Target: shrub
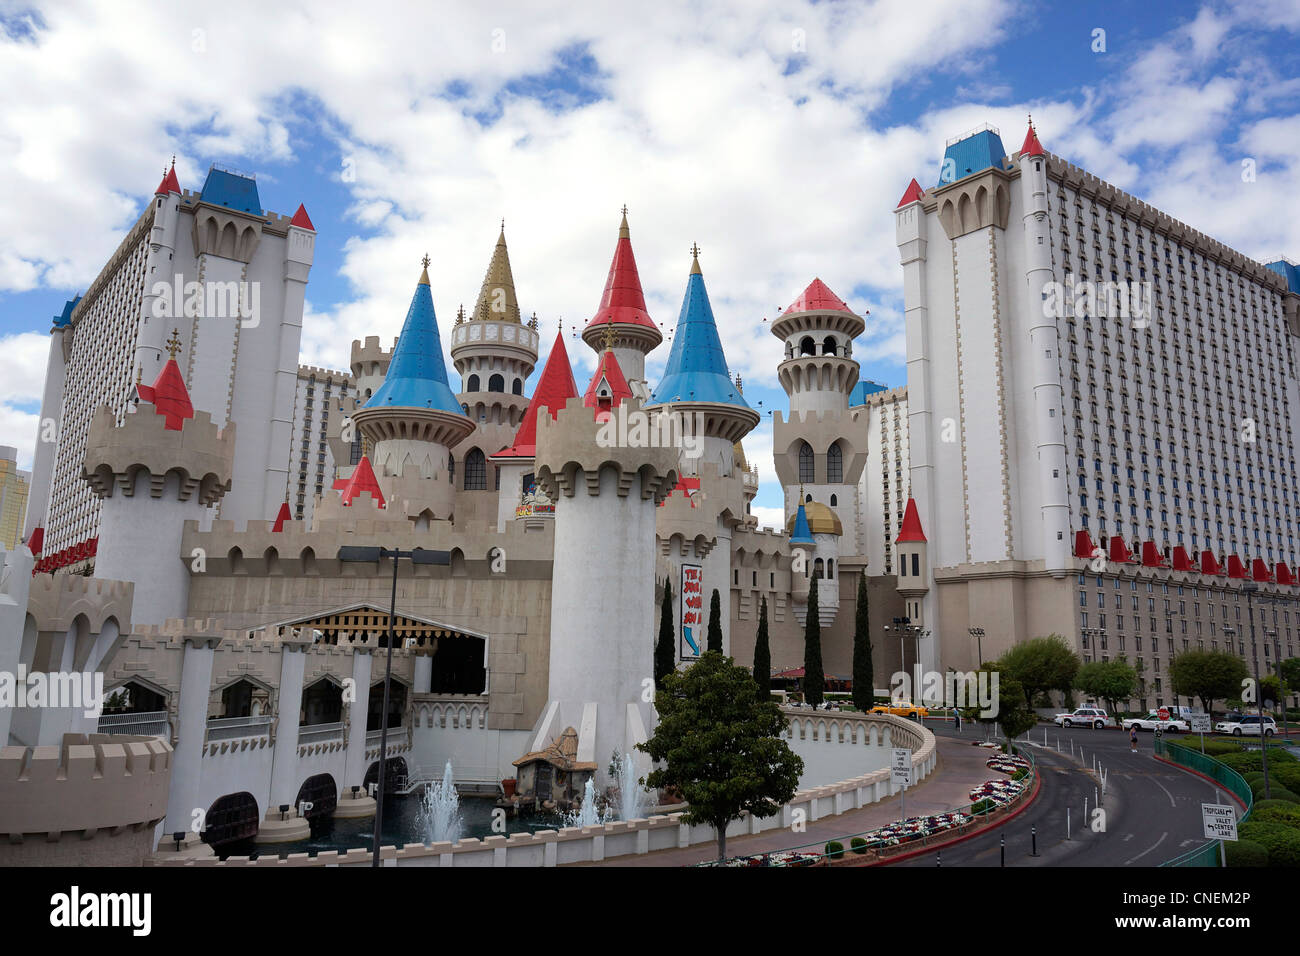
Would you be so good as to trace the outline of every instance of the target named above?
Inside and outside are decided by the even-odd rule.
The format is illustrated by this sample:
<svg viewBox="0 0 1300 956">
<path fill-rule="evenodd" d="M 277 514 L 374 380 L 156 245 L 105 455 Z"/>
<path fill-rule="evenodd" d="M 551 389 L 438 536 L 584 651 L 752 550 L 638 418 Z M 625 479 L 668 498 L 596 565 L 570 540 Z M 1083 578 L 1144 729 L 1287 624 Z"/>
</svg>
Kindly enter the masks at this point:
<svg viewBox="0 0 1300 956">
<path fill-rule="evenodd" d="M 972 805 L 971 810 L 972 815 L 977 815 L 985 813 L 995 808 L 996 804 L 990 799 L 984 798 Z"/>
<path fill-rule="evenodd" d="M 1262 783 L 1264 779 L 1264 775 L 1262 771 L 1250 771 L 1242 775 L 1246 782 L 1253 787 L 1257 783 Z"/>
<path fill-rule="evenodd" d="M 853 837 L 851 840 L 851 847 L 853 852 L 857 854 L 864 854 L 867 850 L 867 841 L 862 837 Z"/>
<path fill-rule="evenodd" d="M 1023 778 L 1028 775 L 1029 771 L 1023 768 L 1022 768 L 1015 771 L 1012 775 L 1012 780 L 1019 780 Z"/>
<path fill-rule="evenodd" d="M 832 841 L 826 844 L 825 853 L 828 858 L 837 859 L 841 858 L 844 854 L 844 848 L 842 844 L 836 841 Z"/>
<path fill-rule="evenodd" d="M 1300 828 L 1300 804 L 1285 800 L 1273 798 L 1260 801 L 1254 805 L 1250 819 L 1252 821 L 1281 823 L 1296 828 Z"/>
<path fill-rule="evenodd" d="M 1275 769 L 1270 762 L 1270 778 L 1293 792 L 1300 793 L 1300 765 L 1292 764 L 1283 764 Z"/>
<path fill-rule="evenodd" d="M 1268 852 L 1269 867 L 1300 867 L 1300 830 L 1283 824 L 1269 821 L 1258 821 L 1251 820 L 1239 826 L 1239 834 L 1242 839 L 1257 843 L 1266 848 Z"/>
<path fill-rule="evenodd" d="M 1267 849 L 1260 844 L 1249 840 L 1241 839 L 1237 841 L 1225 841 L 1227 867 L 1267 867 L 1269 862 L 1269 855 Z"/>
</svg>

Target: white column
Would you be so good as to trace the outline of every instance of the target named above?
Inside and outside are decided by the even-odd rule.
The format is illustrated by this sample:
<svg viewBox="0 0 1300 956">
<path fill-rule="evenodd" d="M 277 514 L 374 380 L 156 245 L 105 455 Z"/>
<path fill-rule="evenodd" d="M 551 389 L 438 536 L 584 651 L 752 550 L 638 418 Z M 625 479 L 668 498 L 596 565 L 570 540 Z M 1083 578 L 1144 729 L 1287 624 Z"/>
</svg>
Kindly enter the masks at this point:
<svg viewBox="0 0 1300 956">
<path fill-rule="evenodd" d="M 180 270 L 174 260 L 175 236 L 181 196 L 174 193 L 154 197 L 154 223 L 150 238 L 150 250 L 146 259 L 144 290 L 134 358 L 132 380 L 137 369 L 144 384 L 151 386 L 164 366 L 163 347 L 173 328 L 178 328 L 182 317 L 177 311 L 174 290 Z"/>
<path fill-rule="evenodd" d="M 206 811 L 208 807 L 200 805 L 202 760 L 206 739 L 208 703 L 215 652 L 219 639 L 206 636 L 185 636 L 178 702 L 177 739 L 173 757 L 165 833 L 170 834 L 181 831 L 190 832 L 195 809 Z"/>
<path fill-rule="evenodd" d="M 416 655 L 414 659 L 413 693 L 422 693 L 426 694 L 431 692 L 432 666 L 432 657 L 427 655 Z"/>
<path fill-rule="evenodd" d="M 362 785 L 367 768 L 366 755 L 367 720 L 374 646 L 355 646 L 354 650 L 352 676 L 356 699 L 350 704 L 350 727 L 346 747 L 344 780 L 339 783 L 343 789 Z"/>
<path fill-rule="evenodd" d="M 293 804 L 300 783 L 297 779 L 297 757 L 299 726 L 306 658 L 305 650 L 309 642 L 298 639 L 283 639 L 282 643 L 280 680 L 277 697 L 278 720 L 273 756 L 269 811 L 283 804 Z"/>
<path fill-rule="evenodd" d="M 54 465 L 58 444 L 58 428 L 62 415 L 66 365 L 63 350 L 65 335 L 71 335 L 71 330 L 55 329 L 51 334 L 40 414 L 37 426 L 37 435 L 27 509 L 23 532 L 24 539 L 37 527 L 48 527 L 47 515 Z"/>
</svg>

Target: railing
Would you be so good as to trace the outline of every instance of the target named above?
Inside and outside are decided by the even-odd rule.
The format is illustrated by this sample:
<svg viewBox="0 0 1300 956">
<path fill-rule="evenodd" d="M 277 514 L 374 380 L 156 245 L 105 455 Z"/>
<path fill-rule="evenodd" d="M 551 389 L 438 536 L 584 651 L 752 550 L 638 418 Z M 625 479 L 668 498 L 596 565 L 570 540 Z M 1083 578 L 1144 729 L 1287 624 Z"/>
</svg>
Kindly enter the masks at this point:
<svg viewBox="0 0 1300 956">
<path fill-rule="evenodd" d="M 1171 743 L 1162 738 L 1156 738 L 1154 755 L 1206 776 L 1237 796 L 1245 807 L 1245 811 L 1239 819 L 1239 823 L 1248 819 L 1253 809 L 1253 793 L 1243 777 L 1231 768 L 1219 761 L 1181 744 Z M 1160 865 L 1167 867 L 1218 867 L 1220 863 L 1220 840 L 1208 840 L 1205 844 Z"/>
<path fill-rule="evenodd" d="M 206 726 L 208 741 L 225 740 L 252 737 L 269 736 L 271 724 L 274 718 L 270 715 L 210 719 Z"/>
<path fill-rule="evenodd" d="M 299 745 L 318 743 L 335 740 L 342 740 L 344 726 L 342 722 L 300 726 L 298 737 Z"/>
<path fill-rule="evenodd" d="M 480 766 L 453 764 L 453 782 L 459 792 L 482 793 L 499 793 L 501 788 L 498 768 L 494 766 Z M 399 793 L 406 794 L 428 784 L 442 781 L 445 771 L 445 764 L 437 767 L 418 766 L 409 769 L 407 775 L 396 778 L 394 789 Z"/>
<path fill-rule="evenodd" d="M 98 720 L 97 733 L 115 735 L 133 735 L 169 737 L 168 715 L 166 710 L 150 712 L 137 712 L 101 715 Z"/>
<path fill-rule="evenodd" d="M 387 727 L 388 743 L 393 744 L 406 736 L 406 728 L 401 726 L 391 726 Z M 382 742 L 383 729 L 378 730 L 367 731 L 366 738 L 366 746 L 377 746 Z"/>
</svg>

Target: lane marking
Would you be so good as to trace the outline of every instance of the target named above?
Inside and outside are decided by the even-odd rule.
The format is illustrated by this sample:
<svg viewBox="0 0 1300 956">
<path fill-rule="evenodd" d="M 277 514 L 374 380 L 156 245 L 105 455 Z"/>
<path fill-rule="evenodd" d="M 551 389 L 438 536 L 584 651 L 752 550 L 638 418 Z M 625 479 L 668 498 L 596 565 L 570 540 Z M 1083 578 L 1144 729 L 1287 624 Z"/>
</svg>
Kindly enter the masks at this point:
<svg viewBox="0 0 1300 956">
<path fill-rule="evenodd" d="M 1130 865 L 1139 859 L 1155 850 L 1165 839 L 1168 835 L 1168 832 L 1164 832 L 1156 842 L 1156 843 L 1136 856 L 1126 861 L 1125 865 Z"/>
</svg>

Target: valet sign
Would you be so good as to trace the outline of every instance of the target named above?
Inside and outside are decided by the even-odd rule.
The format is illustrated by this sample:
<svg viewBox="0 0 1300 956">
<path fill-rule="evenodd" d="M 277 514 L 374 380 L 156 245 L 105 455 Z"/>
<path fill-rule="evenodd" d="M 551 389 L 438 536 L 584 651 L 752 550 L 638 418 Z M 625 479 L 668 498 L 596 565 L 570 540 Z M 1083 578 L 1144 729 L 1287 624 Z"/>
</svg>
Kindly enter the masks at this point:
<svg viewBox="0 0 1300 956">
<path fill-rule="evenodd" d="M 680 659 L 685 660 L 697 659 L 701 655 L 704 642 L 703 609 L 702 567 L 698 565 L 682 565 L 680 584 Z"/>
</svg>

